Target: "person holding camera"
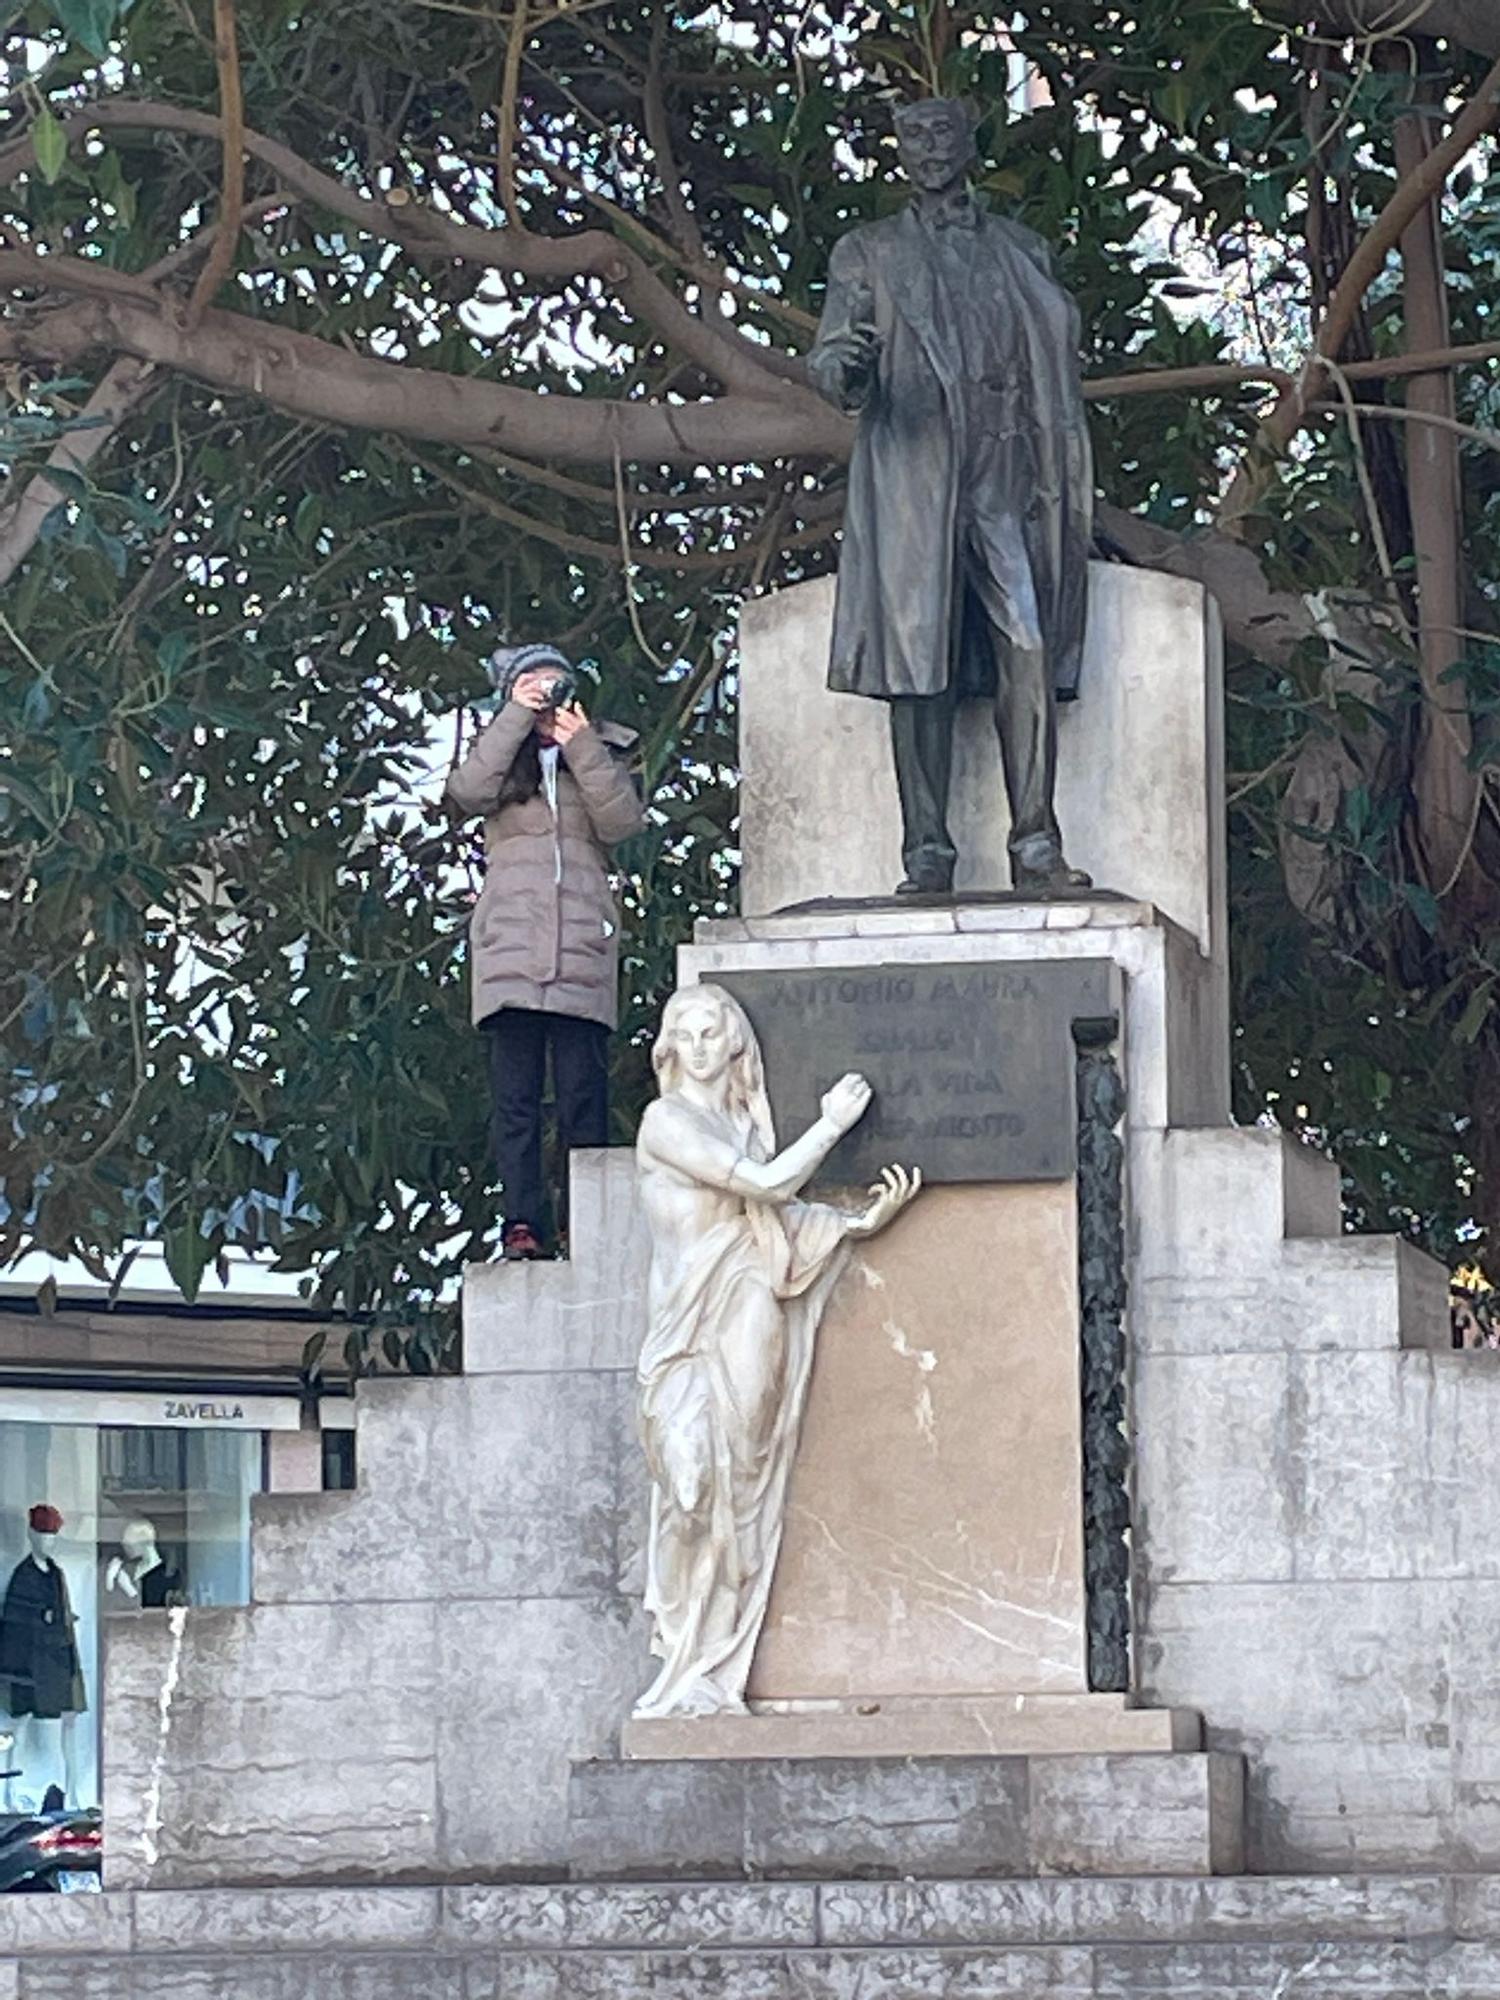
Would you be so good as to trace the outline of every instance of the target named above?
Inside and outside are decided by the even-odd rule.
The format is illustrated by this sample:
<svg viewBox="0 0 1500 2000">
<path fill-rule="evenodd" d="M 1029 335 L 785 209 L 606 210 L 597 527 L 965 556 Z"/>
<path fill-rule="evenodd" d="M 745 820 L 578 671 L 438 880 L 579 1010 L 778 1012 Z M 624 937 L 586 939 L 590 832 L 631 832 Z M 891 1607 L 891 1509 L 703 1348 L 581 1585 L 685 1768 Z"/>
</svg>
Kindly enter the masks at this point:
<svg viewBox="0 0 1500 2000">
<path fill-rule="evenodd" d="M 504 1199 L 503 1256 L 513 1260 L 544 1256 L 549 1233 L 547 1192 L 542 1169 L 542 1107 L 549 1056 L 561 1160 L 561 1222 L 566 1226 L 566 1165 L 569 1148 L 605 1145 L 608 1116 L 608 1041 L 617 1019 L 618 915 L 610 882 L 609 849 L 643 830 L 644 808 L 626 761 L 636 733 L 611 722 L 591 722 L 578 699 L 574 670 L 557 647 L 537 644 L 500 648 L 486 664 L 501 706 L 446 782 L 445 801 L 458 817 L 484 816 L 485 878 L 469 925 L 472 1019 L 487 1037 L 492 1143 Z"/>
</svg>

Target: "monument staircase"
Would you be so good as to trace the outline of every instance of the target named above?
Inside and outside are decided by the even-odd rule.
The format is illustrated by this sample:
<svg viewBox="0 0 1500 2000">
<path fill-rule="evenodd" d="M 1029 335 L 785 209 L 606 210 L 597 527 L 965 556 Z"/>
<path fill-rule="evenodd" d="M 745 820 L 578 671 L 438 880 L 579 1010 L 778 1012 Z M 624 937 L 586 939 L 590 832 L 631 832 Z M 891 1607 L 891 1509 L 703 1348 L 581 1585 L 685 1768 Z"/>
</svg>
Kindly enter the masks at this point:
<svg viewBox="0 0 1500 2000">
<path fill-rule="evenodd" d="M 1119 572 L 1097 578 L 1090 642 L 1117 664 L 1113 703 L 1067 725 L 1064 819 L 1083 863 L 1119 889 L 1040 905 L 975 891 L 934 906 L 893 906 L 806 832 L 836 788 L 796 760 L 832 743 L 855 771 L 876 755 L 860 717 L 815 712 L 828 605 L 822 584 L 765 601 L 745 631 L 746 911 L 699 928 L 679 977 L 729 984 L 757 1021 L 784 1130 L 792 1129 L 798 1052 L 845 1050 L 897 1105 L 910 1061 L 937 1095 L 996 1098 L 912 1129 L 944 1164 L 916 1205 L 854 1257 L 824 1316 L 748 1716 L 628 1721 L 651 1669 L 641 1597 L 647 1485 L 633 1418 L 647 1246 L 628 1153 L 576 1156 L 570 1263 L 480 1267 L 465 1282 L 463 1373 L 360 1385 L 355 1492 L 257 1501 L 250 1607 L 140 1616 L 110 1636 L 104 1677 L 107 1888 L 98 1897 L 0 1897 L 0 2000 L 987 2000 L 1000 1995 L 1085 2000 L 1480 2000 L 1500 1993 L 1500 1484 L 1489 1475 L 1500 1418 L 1498 1357 L 1450 1350 L 1444 1272 L 1397 1239 L 1341 1235 L 1337 1168 L 1277 1131 L 1228 1122 L 1222 843 L 1216 845 L 1213 623 L 1189 585 Z M 1091 730 L 1130 731 L 1132 710 L 1176 716 L 1175 747 L 1139 800 L 1100 779 L 1108 823 L 1088 818 Z M 988 1053 L 953 1061 L 895 1030 L 954 1000 Z M 964 1145 L 1000 1132 L 1010 1178 L 965 1179 Z M 873 829 L 860 864 L 886 882 L 890 859 Z"/>
</svg>

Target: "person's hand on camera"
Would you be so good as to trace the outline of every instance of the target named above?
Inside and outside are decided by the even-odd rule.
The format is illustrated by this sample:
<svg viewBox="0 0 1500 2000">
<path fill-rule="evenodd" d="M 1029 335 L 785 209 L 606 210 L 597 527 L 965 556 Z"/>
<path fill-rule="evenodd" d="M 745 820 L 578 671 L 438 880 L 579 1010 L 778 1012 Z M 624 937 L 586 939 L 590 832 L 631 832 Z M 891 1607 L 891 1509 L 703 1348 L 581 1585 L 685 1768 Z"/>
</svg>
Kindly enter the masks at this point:
<svg viewBox="0 0 1500 2000">
<path fill-rule="evenodd" d="M 558 743 L 565 746 L 584 729 L 588 726 L 588 717 L 581 704 L 575 700 L 557 709 L 552 720 L 552 734 Z"/>
<path fill-rule="evenodd" d="M 511 690 L 511 699 L 536 713 L 541 713 L 552 706 L 551 695 L 558 678 L 558 669 L 554 666 L 530 670 L 520 675 Z"/>
</svg>

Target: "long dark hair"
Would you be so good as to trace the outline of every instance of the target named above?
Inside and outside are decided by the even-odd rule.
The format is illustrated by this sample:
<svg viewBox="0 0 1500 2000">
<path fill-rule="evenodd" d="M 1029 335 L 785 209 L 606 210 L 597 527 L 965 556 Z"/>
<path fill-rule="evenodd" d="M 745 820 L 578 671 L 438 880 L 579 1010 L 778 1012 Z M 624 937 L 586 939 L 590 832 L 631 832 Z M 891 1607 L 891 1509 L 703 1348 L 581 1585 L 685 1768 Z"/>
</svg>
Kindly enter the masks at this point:
<svg viewBox="0 0 1500 2000">
<path fill-rule="evenodd" d="M 497 800 L 497 809 L 525 802 L 537 795 L 541 788 L 540 741 L 534 728 L 528 734 L 500 787 Z"/>
</svg>

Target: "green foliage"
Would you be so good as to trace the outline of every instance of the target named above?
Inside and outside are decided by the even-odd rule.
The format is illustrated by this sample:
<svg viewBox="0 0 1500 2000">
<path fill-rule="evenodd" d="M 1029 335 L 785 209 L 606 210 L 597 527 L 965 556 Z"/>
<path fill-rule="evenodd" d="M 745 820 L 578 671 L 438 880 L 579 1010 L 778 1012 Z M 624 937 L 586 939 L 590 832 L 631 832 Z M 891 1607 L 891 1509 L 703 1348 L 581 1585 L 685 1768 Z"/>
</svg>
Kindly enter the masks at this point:
<svg viewBox="0 0 1500 2000">
<path fill-rule="evenodd" d="M 616 1096 L 622 1137 L 647 1087 L 650 1028 L 694 916 L 734 905 L 734 609 L 745 590 L 817 573 L 834 560 L 839 472 L 816 461 L 557 475 L 493 454 L 399 444 L 371 426 L 330 431 L 163 376 L 89 471 L 53 475 L 64 498 L 0 602 L 0 1067 L 11 1134 L 0 1193 L 0 1256 L 30 1245 L 104 1260 L 141 1235 L 158 1237 L 187 1291 L 228 1245 L 260 1246 L 369 1321 L 385 1360 L 435 1365 L 461 1264 L 493 1242 L 480 1059 L 467 1023 L 462 927 L 479 860 L 434 804 L 484 652 L 502 635 L 554 638 L 598 666 L 597 708 L 641 730 L 654 825 L 626 861 L 625 997 Z M 1016 38 L 1052 100 L 986 119 L 981 177 L 991 199 L 1047 235 L 1082 306 L 1092 374 L 1296 351 L 1312 310 L 1301 234 L 1311 164 L 1368 220 L 1390 187 L 1394 81 L 1351 70 L 1334 138 L 1313 154 L 1304 114 L 1314 54 L 1235 0 L 1145 0 L 1130 9 L 1033 0 Z M 835 237 L 899 200 L 888 103 L 936 85 L 1003 107 L 1014 58 L 971 9 L 829 0 L 812 10 L 734 0 L 700 13 L 622 1 L 532 16 L 521 87 L 518 202 L 544 234 L 615 225 L 695 298 L 647 136 L 646 93 L 663 47 L 663 111 L 704 253 L 743 281 L 725 306 L 749 341 L 799 350 Z M 1433 893 L 1406 866 L 1400 781 L 1350 796 L 1324 839 L 1354 886 L 1322 943 L 1289 906 L 1279 870 L 1279 790 L 1301 743 L 1340 722 L 1321 650 L 1281 670 L 1231 662 L 1240 1105 L 1328 1136 L 1350 1161 L 1355 1215 L 1448 1245 L 1473 1209 L 1465 1142 L 1470 1054 L 1486 1045 L 1499 958 L 1444 943 Z M 558 396 L 697 395 L 695 374 L 594 279 L 504 280 L 404 251 L 300 199 L 254 218 L 221 305 L 344 348 Z M 398 0 L 300 10 L 280 0 L 245 0 L 239 25 L 248 123 L 371 198 L 500 224 L 496 131 L 507 23 L 486 10 Z M 47 52 L 0 111 L 0 135 L 29 126 L 38 169 L 11 189 L 3 220 L 39 249 L 83 251 L 124 272 L 150 269 L 212 215 L 219 170 L 211 140 L 115 128 L 67 149 L 63 122 L 84 97 L 118 92 L 211 112 L 218 98 L 208 8 L 175 0 L 37 0 L 12 18 L 8 53 Z M 1194 532 L 1252 437 L 1260 396 L 1249 387 L 1095 405 L 1100 486 L 1118 504 Z M 1347 431 L 1329 431 L 1254 524 L 1278 581 L 1301 590 L 1383 589 Z M 82 417 L 85 382 L 12 375 L 0 414 L 0 453 L 16 491 Z M 1453 205 L 1456 338 L 1485 338 L 1499 208 L 1478 176 Z M 1465 456 L 1474 573 L 1497 572 L 1496 457 Z M 1411 661 L 1392 644 L 1378 729 L 1409 734 Z M 1484 714 L 1497 709 L 1497 654 L 1480 643 L 1462 671 Z M 1384 295 L 1373 317 L 1382 346 L 1400 341 L 1398 302 Z M 1495 390 L 1473 376 L 1466 415 L 1493 424 Z M 277 185 L 252 161 L 251 201 Z"/>
</svg>

